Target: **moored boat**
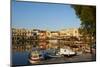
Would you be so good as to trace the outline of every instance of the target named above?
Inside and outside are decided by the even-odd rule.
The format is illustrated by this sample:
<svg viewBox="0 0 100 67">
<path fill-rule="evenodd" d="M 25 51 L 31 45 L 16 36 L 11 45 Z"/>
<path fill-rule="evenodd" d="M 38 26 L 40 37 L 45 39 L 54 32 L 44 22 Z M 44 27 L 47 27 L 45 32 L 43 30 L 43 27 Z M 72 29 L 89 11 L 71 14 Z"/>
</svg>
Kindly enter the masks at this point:
<svg viewBox="0 0 100 67">
<path fill-rule="evenodd" d="M 64 48 L 60 48 L 60 51 L 58 53 L 59 55 L 66 56 L 72 56 L 76 55 L 76 52 L 70 49 Z"/>
<path fill-rule="evenodd" d="M 28 59 L 31 64 L 34 64 L 39 63 L 40 59 L 38 51 L 32 51 L 31 53 L 30 51 L 29 58 L 30 59 Z"/>
<path fill-rule="evenodd" d="M 50 59 L 56 57 L 58 57 L 53 49 L 46 50 L 40 49 L 36 49 L 32 51 L 29 53 L 29 61 L 31 64 L 35 64 L 41 62 L 39 61 Z"/>
</svg>

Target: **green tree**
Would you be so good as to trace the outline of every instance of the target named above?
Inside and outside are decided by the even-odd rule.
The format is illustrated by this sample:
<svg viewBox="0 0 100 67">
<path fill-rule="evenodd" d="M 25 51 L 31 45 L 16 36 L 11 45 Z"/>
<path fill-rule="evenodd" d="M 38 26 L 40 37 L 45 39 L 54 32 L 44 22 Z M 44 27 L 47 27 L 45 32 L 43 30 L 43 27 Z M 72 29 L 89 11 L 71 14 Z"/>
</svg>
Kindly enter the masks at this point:
<svg viewBox="0 0 100 67">
<path fill-rule="evenodd" d="M 71 6 L 73 7 L 78 18 L 80 18 L 81 22 L 81 27 L 79 29 L 80 33 L 84 36 L 89 36 L 90 40 L 90 48 L 94 42 L 95 44 L 96 42 L 96 6 L 87 6 L 83 5 L 85 6 L 81 5 L 75 5 Z M 92 39 L 93 37 L 94 41 L 93 43 Z M 91 48 L 91 52 L 92 54 L 92 50 Z"/>
</svg>

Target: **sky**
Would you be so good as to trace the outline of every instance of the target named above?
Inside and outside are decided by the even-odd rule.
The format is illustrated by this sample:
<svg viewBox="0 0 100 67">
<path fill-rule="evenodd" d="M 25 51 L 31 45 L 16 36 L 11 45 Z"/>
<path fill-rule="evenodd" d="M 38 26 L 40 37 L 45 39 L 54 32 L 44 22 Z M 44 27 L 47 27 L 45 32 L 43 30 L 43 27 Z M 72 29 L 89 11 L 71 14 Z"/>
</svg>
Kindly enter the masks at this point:
<svg viewBox="0 0 100 67">
<path fill-rule="evenodd" d="M 57 30 L 71 28 L 78 28 L 80 27 L 80 23 L 81 23 L 79 19 L 75 14 L 75 12 L 73 8 L 69 5 L 65 4 L 61 4 L 47 3 L 31 2 L 26 2 L 12 1 L 12 27 L 17 28 L 27 28 L 36 29 L 51 30 Z"/>
</svg>

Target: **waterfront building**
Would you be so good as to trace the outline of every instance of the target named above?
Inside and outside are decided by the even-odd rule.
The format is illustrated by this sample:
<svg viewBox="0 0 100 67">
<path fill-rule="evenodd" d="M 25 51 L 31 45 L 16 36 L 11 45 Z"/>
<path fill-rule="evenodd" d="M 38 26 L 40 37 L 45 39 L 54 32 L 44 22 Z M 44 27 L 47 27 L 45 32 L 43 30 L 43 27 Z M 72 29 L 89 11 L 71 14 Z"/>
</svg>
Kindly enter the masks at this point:
<svg viewBox="0 0 100 67">
<path fill-rule="evenodd" d="M 76 28 L 71 28 L 67 29 L 63 29 L 58 32 L 60 32 L 60 36 L 72 36 L 79 37 L 80 35 L 79 30 Z"/>
<path fill-rule="evenodd" d="M 58 37 L 59 36 L 59 32 L 57 31 L 51 31 L 51 37 Z"/>
<path fill-rule="evenodd" d="M 38 38 L 39 40 L 43 40 L 47 38 L 46 31 L 42 30 L 41 29 L 38 33 Z"/>
<path fill-rule="evenodd" d="M 37 39 L 38 34 L 38 30 L 31 29 L 17 28 L 12 28 L 12 43 L 15 44 L 24 44 L 31 43 L 35 40 Z"/>
</svg>

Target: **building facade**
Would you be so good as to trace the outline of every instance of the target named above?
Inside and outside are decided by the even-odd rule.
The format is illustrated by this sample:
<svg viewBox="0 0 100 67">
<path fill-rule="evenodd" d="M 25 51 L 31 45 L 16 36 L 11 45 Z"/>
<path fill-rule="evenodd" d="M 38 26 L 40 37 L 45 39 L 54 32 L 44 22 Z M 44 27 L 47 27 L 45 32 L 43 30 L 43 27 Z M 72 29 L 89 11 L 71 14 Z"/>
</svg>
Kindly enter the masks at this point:
<svg viewBox="0 0 100 67">
<path fill-rule="evenodd" d="M 78 28 L 70 28 L 68 29 L 63 29 L 58 32 L 60 32 L 60 36 L 72 36 L 79 37 L 80 35 Z"/>
</svg>

